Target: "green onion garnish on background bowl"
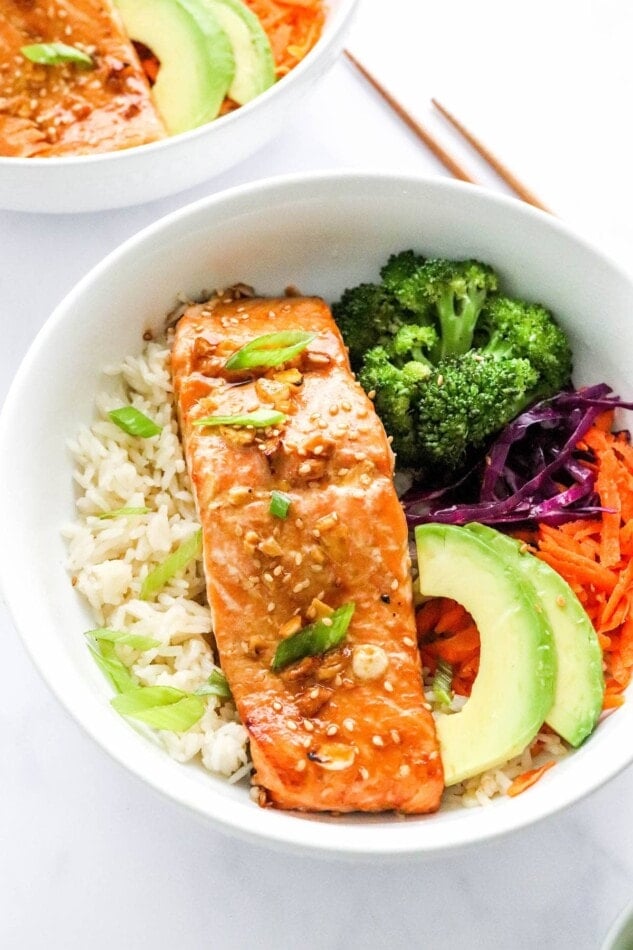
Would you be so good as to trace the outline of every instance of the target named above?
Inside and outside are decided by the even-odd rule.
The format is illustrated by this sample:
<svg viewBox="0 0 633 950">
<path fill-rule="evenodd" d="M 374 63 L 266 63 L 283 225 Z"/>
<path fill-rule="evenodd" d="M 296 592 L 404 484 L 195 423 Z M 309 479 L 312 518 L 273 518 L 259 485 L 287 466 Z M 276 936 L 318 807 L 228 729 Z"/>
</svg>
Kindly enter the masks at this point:
<svg viewBox="0 0 633 950">
<path fill-rule="evenodd" d="M 76 47 L 60 42 L 53 42 L 49 43 L 39 43 L 23 46 L 20 51 L 28 60 L 39 65 L 56 66 L 71 63 L 85 69 L 94 68 L 94 61 L 88 54 Z"/>
</svg>

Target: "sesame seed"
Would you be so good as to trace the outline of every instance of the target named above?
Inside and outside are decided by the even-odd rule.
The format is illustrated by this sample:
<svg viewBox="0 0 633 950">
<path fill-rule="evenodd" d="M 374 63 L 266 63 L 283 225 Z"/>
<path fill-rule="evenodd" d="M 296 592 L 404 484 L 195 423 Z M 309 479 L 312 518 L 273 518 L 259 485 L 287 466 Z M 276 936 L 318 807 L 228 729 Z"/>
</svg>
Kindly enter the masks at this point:
<svg viewBox="0 0 633 950">
<path fill-rule="evenodd" d="M 304 737 L 300 740 L 304 748 L 309 749 L 312 743 L 312 739 L 308 736 Z"/>
<path fill-rule="evenodd" d="M 234 528 L 234 532 L 237 537 L 239 537 L 243 536 L 244 530 L 242 525 L 238 524 L 236 524 Z"/>
<path fill-rule="evenodd" d="M 283 570 L 281 565 L 277 565 L 274 569 L 272 574 L 276 577 L 280 576 Z"/>
<path fill-rule="evenodd" d="M 338 726 L 334 724 L 331 724 L 326 730 L 326 736 L 331 737 L 337 734 L 338 732 Z"/>
<path fill-rule="evenodd" d="M 310 581 L 307 579 L 303 581 L 296 584 L 293 588 L 293 593 L 297 594 L 301 592 L 310 586 Z"/>
<path fill-rule="evenodd" d="M 371 483 L 371 479 L 369 475 L 365 473 L 361 475 L 359 480 L 361 484 L 368 488 Z"/>
<path fill-rule="evenodd" d="M 363 407 L 357 410 L 357 417 L 362 419 L 367 417 L 369 411 L 365 408 Z"/>
<path fill-rule="evenodd" d="M 398 773 L 400 777 L 407 777 L 410 773 L 410 769 L 409 765 L 405 764 L 402 764 L 399 769 Z"/>
<path fill-rule="evenodd" d="M 311 470 L 311 466 L 310 462 L 305 462 L 300 464 L 298 468 L 298 473 L 301 475 L 309 474 Z"/>
<path fill-rule="evenodd" d="M 368 770 L 364 767 L 359 768 L 359 773 L 360 777 L 364 780 L 366 780 L 369 778 L 369 774 Z"/>
<path fill-rule="evenodd" d="M 322 454 L 324 450 L 324 446 L 322 445 L 318 445 L 313 449 L 313 453 L 316 457 L 317 456 Z"/>
<path fill-rule="evenodd" d="M 353 731 L 355 726 L 355 720 L 349 717 L 344 719 L 342 724 L 344 728 L 348 731 Z"/>
<path fill-rule="evenodd" d="M 376 391 L 374 390 L 372 390 L 368 392 L 367 395 L 370 400 L 374 400 L 376 396 Z"/>
<path fill-rule="evenodd" d="M 338 476 L 342 477 L 346 476 L 349 472 L 349 468 L 343 468 L 345 467 L 338 469 Z"/>
<path fill-rule="evenodd" d="M 264 573 L 263 578 L 267 583 L 273 583 L 273 577 L 270 573 L 266 572 L 268 573 Z"/>
<path fill-rule="evenodd" d="M 298 553 L 295 554 L 295 558 L 294 558 L 296 566 L 300 566 L 302 564 L 303 558 L 302 554 L 298 552 Z"/>
<path fill-rule="evenodd" d="M 315 688 L 311 690 L 309 694 L 310 698 L 314 698 L 312 699 L 318 698 L 319 694 L 319 688 Z"/>
<path fill-rule="evenodd" d="M 302 529 L 304 527 L 304 523 L 302 519 L 301 518 L 297 518 L 296 520 L 295 518 L 295 525 L 298 529 Z"/>
<path fill-rule="evenodd" d="M 381 736 L 377 735 L 373 735 L 371 740 L 373 745 L 377 747 L 383 747 L 384 745 L 384 741 Z"/>
<path fill-rule="evenodd" d="M 415 644 L 413 639 L 407 636 L 408 637 L 403 637 L 403 644 L 409 647 L 413 647 Z"/>
<path fill-rule="evenodd" d="M 429 711 L 433 710 L 431 704 L 427 703 L 423 703 L 423 708 Z"/>
<path fill-rule="evenodd" d="M 302 759 L 297 762 L 296 766 L 296 770 L 300 772 L 304 771 L 306 767 L 306 761 Z"/>
<path fill-rule="evenodd" d="M 398 580 L 394 578 L 391 583 L 389 588 L 393 591 L 394 591 L 398 589 L 399 584 Z"/>
<path fill-rule="evenodd" d="M 322 572 L 324 567 L 320 564 L 311 564 L 310 567 L 313 572 Z"/>
<path fill-rule="evenodd" d="M 556 598 L 556 602 L 559 607 L 565 607 L 566 605 L 566 600 L 564 596 L 559 594 Z"/>
<path fill-rule="evenodd" d="M 279 701 L 275 700 L 272 704 L 272 707 L 274 711 L 279 712 L 283 709 L 282 705 Z"/>
<path fill-rule="evenodd" d="M 308 732 L 313 732 L 314 730 L 314 724 L 309 720 L 304 720 L 302 724 L 303 724 L 304 729 Z"/>
<path fill-rule="evenodd" d="M 385 692 L 386 691 L 391 693 L 395 690 L 391 682 L 387 680 L 385 680 L 383 685 L 384 685 Z"/>
<path fill-rule="evenodd" d="M 355 460 L 361 462 L 359 461 L 364 461 L 367 457 L 365 452 L 356 452 L 354 456 Z"/>
<path fill-rule="evenodd" d="M 332 617 L 325 617 L 321 618 L 321 622 L 324 626 L 328 627 L 332 627 L 333 622 L 331 618 Z"/>
<path fill-rule="evenodd" d="M 342 407 L 343 411 L 350 412 L 352 408 L 351 404 L 347 401 L 343 401 L 341 404 L 341 409 Z"/>
<path fill-rule="evenodd" d="M 319 529 L 315 528 L 312 532 L 313 537 L 318 538 L 316 539 L 320 538 L 320 535 L 321 533 Z"/>
<path fill-rule="evenodd" d="M 288 583 L 290 580 L 292 575 L 288 573 L 287 575 L 286 573 L 282 579 L 282 583 Z"/>
<path fill-rule="evenodd" d="M 297 731 L 298 727 L 296 723 L 295 722 L 291 720 L 287 720 L 287 727 L 292 731 Z"/>
<path fill-rule="evenodd" d="M 245 641 L 241 641 L 240 645 L 243 652 L 247 653 L 249 648 L 248 647 L 248 643 Z"/>
<path fill-rule="evenodd" d="M 438 758 L 438 752 L 439 751 L 435 750 L 429 754 L 429 760 L 434 760 Z"/>
<path fill-rule="evenodd" d="M 329 413 L 333 416 L 335 416 L 339 411 L 339 406 L 334 404 L 329 407 Z"/>
<path fill-rule="evenodd" d="M 396 729 L 392 729 L 391 731 L 390 729 L 390 735 L 392 739 L 395 744 L 399 744 L 401 740 L 401 739 L 400 735 Z"/>
<path fill-rule="evenodd" d="M 274 611 L 275 609 L 275 602 L 269 602 L 267 606 L 267 611 L 270 613 Z"/>
</svg>

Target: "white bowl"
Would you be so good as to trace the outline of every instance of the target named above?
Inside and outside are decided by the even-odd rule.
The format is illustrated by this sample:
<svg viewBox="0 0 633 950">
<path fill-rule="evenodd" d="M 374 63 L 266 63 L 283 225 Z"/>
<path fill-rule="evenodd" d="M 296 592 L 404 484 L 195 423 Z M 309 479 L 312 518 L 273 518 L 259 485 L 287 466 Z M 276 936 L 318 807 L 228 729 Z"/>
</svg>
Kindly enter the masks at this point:
<svg viewBox="0 0 633 950">
<path fill-rule="evenodd" d="M 243 280 L 264 294 L 279 294 L 291 282 L 307 293 L 335 300 L 344 287 L 375 278 L 388 253 L 407 248 L 445 256 L 474 256 L 495 265 L 510 293 L 541 300 L 551 306 L 569 332 L 576 355 L 576 381 L 582 383 L 604 381 L 631 398 L 630 372 L 633 347 L 633 283 L 625 274 L 556 219 L 513 200 L 456 182 L 353 173 L 285 177 L 248 185 L 211 197 L 168 216 L 128 241 L 84 278 L 53 314 L 33 344 L 13 384 L 0 419 L 0 496 L 3 500 L 3 542 L 0 548 L 0 577 L 14 622 L 44 679 L 73 716 L 114 758 L 166 795 L 228 830 L 266 842 L 341 855 L 428 854 L 484 840 L 525 826 L 572 803 L 605 782 L 633 759 L 633 702 L 603 721 L 583 747 L 564 759 L 531 790 L 517 799 L 501 798 L 485 809 L 465 809 L 401 821 L 391 816 L 314 817 L 260 809 L 250 802 L 247 790 L 175 761 L 118 716 L 109 706 L 110 689 L 88 653 L 82 633 L 92 623 L 83 602 L 74 594 L 64 567 L 66 553 L 59 527 L 75 515 L 70 460 L 64 444 L 91 416 L 102 367 L 142 348 L 142 332 L 150 326 L 158 330 L 181 292 L 192 295 Z"/>
<path fill-rule="evenodd" d="M 633 905 L 628 904 L 621 912 L 613 923 L 600 949 L 601 950 L 631 950 L 633 947 Z"/>
<path fill-rule="evenodd" d="M 332 66 L 341 50 L 358 0 L 327 0 L 326 20 L 321 37 L 306 57 L 290 73 L 268 90 L 244 106 L 199 128 L 139 147 L 94 155 L 44 158 L 17 158 L 0 156 L 0 207 L 7 210 L 56 213 L 94 211 L 143 203 L 192 187 L 219 174 L 254 153 L 280 132 L 289 115 L 295 113 L 304 97 Z"/>
</svg>

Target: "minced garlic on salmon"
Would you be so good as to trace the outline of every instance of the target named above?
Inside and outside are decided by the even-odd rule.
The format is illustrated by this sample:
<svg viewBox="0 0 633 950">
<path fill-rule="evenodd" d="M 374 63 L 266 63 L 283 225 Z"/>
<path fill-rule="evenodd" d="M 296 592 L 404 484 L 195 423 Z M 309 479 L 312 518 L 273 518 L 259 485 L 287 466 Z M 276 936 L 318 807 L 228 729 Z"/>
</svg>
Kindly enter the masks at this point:
<svg viewBox="0 0 633 950">
<path fill-rule="evenodd" d="M 393 453 L 372 404 L 352 376 L 345 347 L 327 305 L 318 298 L 220 299 L 189 307 L 177 326 L 172 358 L 173 377 L 186 454 L 202 525 L 207 589 L 221 661 L 250 739 L 251 753 L 263 799 L 279 807 L 308 810 L 428 812 L 438 808 L 443 787 L 442 767 L 431 713 L 424 699 L 413 612 L 406 523 L 393 486 Z M 356 606 L 344 641 L 322 655 L 304 657 L 275 672 L 271 667 L 279 643 L 308 624 L 351 602 Z M 284 330 L 303 330 L 316 335 L 303 352 L 281 368 L 227 371 L 227 357 L 262 335 Z M 284 415 L 284 422 L 257 429 L 234 425 L 196 426 L 195 421 L 212 415 L 233 416 L 263 409 Z M 273 489 L 291 498 L 286 517 L 276 517 L 269 510 Z"/>
<path fill-rule="evenodd" d="M 149 86 L 134 49 L 110 0 L 0 0 L 0 155 L 18 157 L 76 155 L 129 148 L 163 138 L 167 133 L 151 100 Z M 83 68 L 72 63 L 49 66 L 33 63 L 21 53 L 22 47 L 40 43 L 64 43 L 90 54 L 94 68 Z"/>
</svg>

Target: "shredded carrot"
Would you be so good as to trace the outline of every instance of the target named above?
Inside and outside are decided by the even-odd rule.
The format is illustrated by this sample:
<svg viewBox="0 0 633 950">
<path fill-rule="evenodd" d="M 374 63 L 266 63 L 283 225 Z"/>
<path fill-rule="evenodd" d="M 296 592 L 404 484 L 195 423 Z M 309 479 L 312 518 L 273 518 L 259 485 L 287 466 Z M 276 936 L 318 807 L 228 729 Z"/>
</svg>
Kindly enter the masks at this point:
<svg viewBox="0 0 633 950">
<path fill-rule="evenodd" d="M 423 664 L 434 674 L 439 659 L 450 663 L 453 669 L 452 689 L 460 695 L 469 696 L 479 668 L 480 640 L 478 630 L 470 615 L 463 606 L 448 598 L 439 598 L 427 601 L 417 613 L 417 627 Z"/>
<path fill-rule="evenodd" d="M 546 771 L 556 764 L 555 761 L 549 761 L 540 767 L 527 771 L 516 777 L 507 790 L 507 796 L 514 797 L 523 792 L 539 781 Z"/>
<path fill-rule="evenodd" d="M 258 17 L 269 38 L 274 57 L 277 76 L 281 77 L 290 71 L 306 55 L 319 39 L 325 21 L 325 7 L 322 0 L 245 0 L 246 4 Z"/>
<path fill-rule="evenodd" d="M 582 447 L 591 453 L 595 461 L 596 487 L 601 506 L 607 510 L 595 519 L 569 522 L 558 527 L 540 526 L 535 544 L 535 553 L 561 574 L 577 593 L 597 631 L 603 653 L 606 685 L 604 709 L 613 709 L 624 701 L 621 693 L 631 680 L 633 672 L 633 521 L 633 451 L 626 434 L 609 432 L 614 415 L 609 412 L 602 415 L 584 437 Z"/>
</svg>

